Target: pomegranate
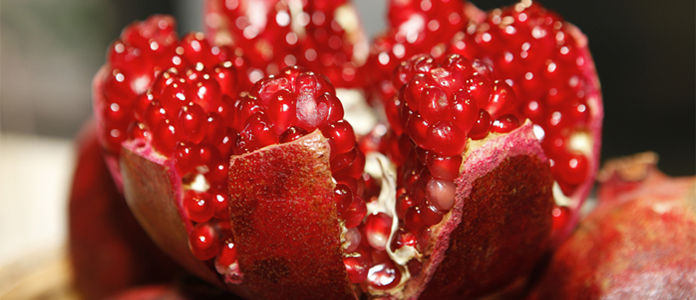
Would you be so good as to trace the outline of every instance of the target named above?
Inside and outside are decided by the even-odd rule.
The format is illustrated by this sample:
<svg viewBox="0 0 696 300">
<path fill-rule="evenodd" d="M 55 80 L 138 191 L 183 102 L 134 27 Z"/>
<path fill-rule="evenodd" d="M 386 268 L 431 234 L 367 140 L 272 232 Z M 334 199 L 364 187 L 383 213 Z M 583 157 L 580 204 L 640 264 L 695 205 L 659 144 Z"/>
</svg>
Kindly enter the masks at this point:
<svg viewBox="0 0 696 300">
<path fill-rule="evenodd" d="M 552 128 L 581 139 L 544 149 L 552 130 L 535 121 L 519 106 L 529 100 L 514 80 L 497 73 L 491 59 L 446 54 L 448 40 L 439 42 L 437 58 L 421 53 L 398 65 L 390 82 L 395 97 L 382 100 L 390 126 L 379 125 L 358 144 L 355 136 L 361 119 L 346 122 L 342 96 L 332 83 L 349 88 L 364 85 L 365 76 L 346 76 L 361 69 L 358 61 L 346 58 L 360 54 L 354 37 L 355 15 L 348 3 L 274 1 L 209 1 L 206 24 L 212 35 L 193 33 L 178 39 L 172 18 L 160 15 L 127 27 L 111 48 L 107 63 L 93 79 L 95 110 L 99 135 L 112 174 L 137 220 L 160 248 L 198 277 L 247 299 L 362 298 L 396 299 L 477 297 L 496 292 L 528 274 L 540 257 L 572 227 L 573 211 L 567 205 L 579 205 L 594 177 L 601 106 L 593 67 L 585 45 L 578 46 L 586 68 L 576 79 L 592 98 L 583 104 L 592 108 L 587 118 Z M 453 24 L 450 29 L 486 22 L 486 15 L 471 5 L 450 1 L 433 1 L 429 10 L 448 12 L 446 20 L 441 13 L 428 13 L 424 16 Z M 576 155 L 571 165 L 559 166 L 550 150 Z M 447 39 L 456 37 L 459 29 L 439 35 Z M 320 59 L 315 61 L 306 56 L 310 48 Z M 379 62 L 368 63 L 365 68 L 380 68 Z M 429 39 L 418 40 L 425 48 Z"/>
<path fill-rule="evenodd" d="M 97 139 L 97 131 L 94 122 L 88 122 L 77 139 L 78 161 L 72 182 L 69 201 L 69 249 L 74 285 L 81 296 L 87 299 L 99 299 L 130 286 L 170 281 L 176 274 L 185 273 L 152 242 L 133 216 L 123 197 L 118 191 L 103 158 L 102 148 Z"/>
<path fill-rule="evenodd" d="M 608 162 L 597 177 L 602 183 L 598 190 L 599 203 L 595 210 L 582 220 L 577 231 L 559 247 L 551 260 L 549 267 L 532 293 L 529 299 L 595 299 L 606 298 L 635 299 L 639 298 L 688 299 L 696 297 L 696 258 L 694 254 L 696 247 L 696 195 L 696 177 L 671 178 L 660 172 L 656 166 L 657 156 L 653 153 L 644 153 Z"/>
<path fill-rule="evenodd" d="M 411 57 L 412 53 L 426 52 L 438 59 L 448 53 L 458 53 L 471 60 L 478 60 L 492 68 L 493 76 L 513 89 L 516 101 L 509 112 L 519 120 L 530 119 L 534 124 L 535 131 L 551 164 L 554 175 L 554 235 L 552 243 L 557 246 L 577 225 L 579 208 L 591 189 L 598 166 L 603 112 L 599 83 L 587 43 L 587 38 L 574 26 L 536 2 L 522 1 L 512 6 L 484 13 L 472 6 L 453 1 L 392 1 L 388 30 L 384 35 L 376 39 L 372 47 L 369 61 L 381 71 L 372 73 L 371 89 L 385 104 L 387 110 L 398 88 L 391 80 L 392 69 L 401 62 Z"/>
</svg>

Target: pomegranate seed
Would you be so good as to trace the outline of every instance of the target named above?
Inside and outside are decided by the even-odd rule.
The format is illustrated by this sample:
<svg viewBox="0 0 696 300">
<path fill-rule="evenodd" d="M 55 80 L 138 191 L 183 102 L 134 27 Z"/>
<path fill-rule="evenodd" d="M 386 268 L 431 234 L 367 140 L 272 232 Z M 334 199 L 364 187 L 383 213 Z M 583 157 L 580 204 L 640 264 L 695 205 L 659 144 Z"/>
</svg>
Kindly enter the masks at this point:
<svg viewBox="0 0 696 300">
<path fill-rule="evenodd" d="M 493 84 L 493 86 L 490 97 L 488 103 L 485 107 L 486 111 L 488 111 L 492 118 L 496 118 L 509 112 L 513 111 L 516 105 L 515 96 L 514 92 L 509 85 L 502 81 L 496 80 Z"/>
<path fill-rule="evenodd" d="M 389 236 L 391 234 L 392 218 L 384 213 L 378 213 L 367 216 L 365 223 L 365 235 L 368 242 L 371 247 L 377 250 L 382 251 L 386 248 Z"/>
<path fill-rule="evenodd" d="M 220 87 L 223 94 L 229 97 L 236 97 L 236 88 L 238 80 L 237 75 L 237 71 L 232 62 L 228 61 L 216 65 L 213 69 L 213 77 L 218 83 Z"/>
<path fill-rule="evenodd" d="M 334 201 L 336 202 L 337 210 L 339 217 L 342 216 L 349 207 L 354 201 L 352 191 L 344 184 L 338 183 L 334 189 Z"/>
<path fill-rule="evenodd" d="M 355 227 L 348 229 L 344 236 L 346 241 L 346 245 L 344 251 L 346 253 L 351 253 L 357 250 L 361 242 L 361 233 L 359 229 Z"/>
<path fill-rule="evenodd" d="M 422 263 L 416 259 L 411 259 L 407 264 L 407 268 L 409 272 L 412 277 L 416 277 L 420 274 L 422 267 Z"/>
<path fill-rule="evenodd" d="M 556 161 L 557 165 L 557 169 L 560 177 L 569 184 L 574 185 L 581 184 L 587 177 L 589 168 L 587 159 L 585 155 L 580 153 L 571 153 L 564 158 Z"/>
<path fill-rule="evenodd" d="M 437 224 L 441 222 L 444 214 L 444 212 L 439 210 L 436 206 L 429 201 L 425 200 L 421 205 L 420 214 L 425 225 L 430 226 Z"/>
<path fill-rule="evenodd" d="M 421 252 L 425 252 L 429 244 L 431 237 L 432 230 L 428 227 L 423 227 L 418 233 L 418 238 L 417 249 Z"/>
<path fill-rule="evenodd" d="M 290 142 L 296 140 L 305 135 L 308 134 L 306 131 L 300 128 L 295 126 L 291 126 L 284 132 L 279 136 L 279 139 L 281 143 L 285 143 Z"/>
<path fill-rule="evenodd" d="M 360 254 L 352 256 L 347 256 L 343 258 L 343 261 L 351 283 L 356 284 L 363 282 L 367 279 L 370 268 L 370 263 L 368 259 L 364 256 Z"/>
<path fill-rule="evenodd" d="M 190 105 L 186 105 L 180 109 L 178 117 L 179 122 L 178 126 L 184 134 L 187 140 L 195 144 L 197 144 L 201 142 L 205 136 L 205 132 L 204 128 L 206 120 L 206 115 L 202 108 L 198 105 L 190 102 Z"/>
<path fill-rule="evenodd" d="M 275 144 L 278 142 L 278 138 L 274 133 L 271 128 L 273 126 L 264 113 L 260 111 L 248 118 L 246 127 L 240 133 L 240 138 L 238 143 L 245 152 L 250 152 L 271 144 Z"/>
<path fill-rule="evenodd" d="M 387 290 L 396 287 L 399 283 L 401 279 L 401 274 L 392 261 L 388 260 L 372 266 L 369 270 L 367 277 L 367 282 L 370 288 L 378 290 Z"/>
<path fill-rule="evenodd" d="M 405 216 L 404 220 L 404 224 L 405 228 L 411 232 L 418 232 L 425 224 L 421 214 L 420 208 L 417 205 L 408 209 Z"/>
<path fill-rule="evenodd" d="M 188 190 L 184 195 L 183 203 L 187 213 L 190 219 L 195 222 L 200 223 L 205 222 L 211 219 L 214 214 L 216 209 L 215 205 L 212 200 L 211 195 L 205 192 L 200 192 L 192 190 Z"/>
<path fill-rule="evenodd" d="M 321 129 L 324 136 L 328 138 L 331 146 L 331 152 L 330 154 L 332 158 L 340 154 L 345 153 L 353 149 L 356 143 L 355 142 L 356 137 L 353 130 L 352 126 L 345 120 L 341 120 L 330 124 L 326 126 Z"/>
<path fill-rule="evenodd" d="M 448 157 L 430 154 L 426 158 L 426 165 L 430 173 L 434 178 L 452 181 L 456 178 L 459 174 L 462 158 L 460 155 Z"/>
<path fill-rule="evenodd" d="M 398 218 L 403 220 L 406 214 L 406 213 L 410 207 L 414 206 L 413 202 L 408 194 L 404 194 L 400 196 L 398 196 L 396 204 L 396 213 Z"/>
<path fill-rule="evenodd" d="M 175 149 L 174 156 L 176 163 L 177 169 L 182 176 L 188 173 L 193 171 L 197 165 L 197 161 L 199 156 L 197 154 L 198 149 L 190 142 L 182 142 L 177 145 Z"/>
<path fill-rule="evenodd" d="M 463 132 L 468 133 L 475 124 L 478 117 L 479 107 L 467 92 L 463 90 L 459 90 L 453 94 L 454 98 L 452 104 L 452 116 L 453 124 Z"/>
<path fill-rule="evenodd" d="M 429 128 L 430 123 L 426 119 L 422 118 L 419 114 L 416 114 L 411 116 L 408 120 L 407 125 L 407 131 L 411 138 L 419 147 L 423 148 L 427 148 L 427 142 L 426 138 L 428 134 Z"/>
<path fill-rule="evenodd" d="M 226 190 L 219 190 L 211 193 L 213 203 L 215 208 L 215 212 L 214 217 L 221 220 L 227 220 L 230 218 L 230 214 L 228 206 L 229 204 L 229 198 L 228 194 Z"/>
<path fill-rule="evenodd" d="M 204 125 L 205 139 L 209 142 L 215 144 L 219 144 L 224 137 L 227 132 L 223 121 L 219 114 L 214 112 L 208 112 L 205 121 Z"/>
<path fill-rule="evenodd" d="M 358 196 L 354 196 L 353 202 L 348 208 L 344 214 L 345 220 L 345 227 L 350 228 L 355 227 L 362 223 L 362 221 L 365 216 L 367 212 L 367 208 L 365 203 L 363 199 Z"/>
<path fill-rule="evenodd" d="M 417 237 L 412 233 L 408 231 L 401 227 L 400 226 L 395 234 L 391 244 L 392 250 L 396 250 L 405 246 L 415 246 L 417 242 Z"/>
<path fill-rule="evenodd" d="M 426 141 L 427 149 L 434 151 L 440 155 L 447 156 L 452 156 L 461 154 L 466 149 L 466 134 L 457 127 L 453 126 L 451 122 L 446 122 L 440 121 L 429 127 L 426 136 Z"/>
<path fill-rule="evenodd" d="M 558 236 L 561 230 L 565 228 L 568 221 L 569 215 L 569 211 L 568 207 L 564 206 L 555 206 L 552 210 L 552 236 Z"/>
<path fill-rule="evenodd" d="M 271 97 L 268 103 L 268 112 L 269 118 L 275 123 L 273 130 L 278 136 L 288 129 L 292 125 L 297 123 L 296 100 L 289 90 L 280 90 Z"/>
<path fill-rule="evenodd" d="M 511 131 L 520 126 L 519 120 L 513 115 L 505 115 L 497 119 L 492 122 L 490 128 L 492 132 L 502 133 L 506 133 Z"/>
<path fill-rule="evenodd" d="M 178 139 L 176 135 L 177 132 L 174 126 L 171 125 L 165 120 L 158 122 L 153 131 L 153 145 L 157 151 L 166 156 L 170 156 L 173 152 L 176 146 Z"/>
<path fill-rule="evenodd" d="M 215 230 L 208 222 L 197 224 L 189 234 L 189 247 L 193 255 L 200 260 L 207 260 L 216 256 L 218 251 L 219 243 L 217 232 Z"/>
<path fill-rule="evenodd" d="M 487 136 L 489 131 L 490 123 L 490 116 L 487 111 L 481 109 L 477 120 L 473 127 L 469 133 L 469 137 L 474 140 L 478 140 L 483 138 Z"/>
<path fill-rule="evenodd" d="M 424 88 L 422 94 L 422 98 L 420 102 L 419 112 L 422 117 L 433 123 L 439 121 L 446 121 L 452 119 L 452 111 L 450 101 L 445 91 L 437 86 L 429 86 Z"/>
<path fill-rule="evenodd" d="M 222 242 L 222 246 L 219 254 L 217 254 L 215 261 L 216 269 L 218 269 L 218 272 L 222 274 L 226 273 L 227 267 L 237 261 L 237 248 L 231 235 Z"/>
<path fill-rule="evenodd" d="M 446 180 L 436 179 L 432 179 L 427 183 L 426 190 L 426 196 L 430 203 L 436 207 L 440 211 L 448 211 L 453 207 L 455 200 L 456 185 L 452 181 Z"/>
</svg>

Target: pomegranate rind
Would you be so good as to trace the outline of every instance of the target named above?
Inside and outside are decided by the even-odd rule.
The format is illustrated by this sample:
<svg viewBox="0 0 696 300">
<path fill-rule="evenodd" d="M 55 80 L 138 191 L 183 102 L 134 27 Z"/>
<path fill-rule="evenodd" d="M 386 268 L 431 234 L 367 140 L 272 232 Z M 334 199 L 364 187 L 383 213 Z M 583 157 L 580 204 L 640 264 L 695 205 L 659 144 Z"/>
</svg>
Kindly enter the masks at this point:
<svg viewBox="0 0 696 300">
<path fill-rule="evenodd" d="M 118 290 L 133 286 L 170 280 L 177 274 L 183 272 L 178 265 L 169 259 L 150 239 L 131 213 L 123 197 L 116 187 L 105 162 L 101 146 L 97 138 L 96 122 L 90 121 L 83 128 L 76 141 L 78 155 L 69 196 L 69 234 L 68 238 L 70 258 L 74 284 L 79 293 L 87 299 L 100 299 Z"/>
<path fill-rule="evenodd" d="M 662 173 L 650 162 L 644 159 L 655 156 L 651 154 L 643 154 L 607 164 L 600 173 L 603 183 L 598 190 L 598 206 L 581 222 L 577 231 L 558 248 L 551 260 L 548 269 L 532 293 L 529 299 L 641 299 L 645 298 L 666 299 L 685 299 L 696 298 L 696 255 L 696 177 L 671 178 Z"/>
<path fill-rule="evenodd" d="M 185 223 L 186 218 L 182 215 L 183 188 L 181 184 L 182 180 L 176 169 L 174 160 L 162 156 L 153 149 L 150 144 L 140 139 L 135 139 L 123 142 L 120 163 L 120 168 L 123 180 L 124 195 L 129 207 L 138 221 L 156 244 L 179 264 L 201 278 L 213 284 L 224 287 L 220 277 L 204 262 L 194 257 L 188 246 L 188 233 L 194 228 L 190 222 Z"/>
<path fill-rule="evenodd" d="M 406 299 L 456 299 L 480 296 L 496 291 L 511 283 L 520 276 L 528 274 L 547 249 L 551 231 L 551 212 L 554 202 L 552 193 L 553 177 L 547 158 L 533 132 L 532 124 L 528 122 L 507 134 L 493 134 L 478 143 L 471 143 L 464 155 L 459 177 L 455 180 L 457 191 L 454 206 L 442 222 L 431 228 L 433 237 L 424 254 L 426 258 L 421 274 L 409 282 L 405 288 L 404 295 Z"/>
<path fill-rule="evenodd" d="M 269 146 L 253 152 L 231 158 L 229 180 L 231 224 L 237 246 L 238 260 L 245 284 L 249 287 L 252 298 L 268 299 L 355 299 L 342 258 L 342 251 L 340 239 L 341 231 L 333 195 L 335 184 L 332 179 L 329 158 L 330 145 L 319 131 L 315 132 L 290 143 Z"/>
</svg>

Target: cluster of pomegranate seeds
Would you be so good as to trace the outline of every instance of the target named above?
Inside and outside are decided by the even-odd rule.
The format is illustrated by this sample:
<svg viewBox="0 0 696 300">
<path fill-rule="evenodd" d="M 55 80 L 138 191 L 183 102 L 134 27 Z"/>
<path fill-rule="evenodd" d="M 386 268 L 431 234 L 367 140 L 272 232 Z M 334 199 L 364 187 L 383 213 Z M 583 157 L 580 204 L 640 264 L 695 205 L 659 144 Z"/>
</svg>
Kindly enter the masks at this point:
<svg viewBox="0 0 696 300">
<path fill-rule="evenodd" d="M 356 75 L 365 62 L 368 50 L 367 39 L 359 25 L 358 16 L 353 6 L 347 1 L 292 1 L 286 0 L 264 1 L 232 1 L 216 0 L 207 2 L 209 13 L 206 19 L 206 26 L 214 35 L 216 44 L 233 46 L 241 50 L 251 61 L 257 79 L 266 74 L 276 74 L 282 69 L 288 66 L 299 65 L 311 70 L 327 75 L 336 86 L 343 87 L 357 87 L 363 85 L 365 78 Z"/>
<path fill-rule="evenodd" d="M 478 58 L 494 66 L 494 74 L 509 83 L 518 96 L 516 113 L 529 119 L 543 129 L 543 137 L 542 144 L 546 154 L 552 161 L 554 175 L 564 194 L 570 195 L 589 177 L 589 163 L 591 150 L 588 125 L 594 108 L 588 105 L 589 89 L 594 88 L 581 74 L 591 67 L 584 53 L 579 52 L 580 43 L 575 39 L 570 27 L 559 15 L 546 10 L 537 3 L 523 1 L 513 6 L 491 11 L 484 22 L 479 24 L 472 22 L 456 35 L 451 44 L 449 51 L 471 58 Z"/>
<path fill-rule="evenodd" d="M 128 138 L 129 127 L 133 126 L 136 115 L 153 99 L 145 93 L 154 83 L 155 77 L 170 69 L 176 74 L 195 76 L 204 70 L 184 70 L 199 64 L 216 78 L 197 78 L 196 84 L 201 84 L 195 96 L 204 102 L 216 97 L 213 93 L 223 92 L 231 96 L 237 92 L 237 69 L 244 69 L 247 64 L 244 59 L 232 53 L 225 47 L 210 46 L 201 33 L 191 33 L 179 40 L 176 34 L 174 19 L 169 16 L 155 15 L 142 22 L 135 22 L 124 29 L 119 40 L 112 43 L 108 50 L 108 62 L 101 95 L 96 95 L 95 112 L 104 117 L 100 119 L 100 138 L 105 149 L 111 154 L 116 155 L 120 153 L 121 143 Z M 176 119 L 179 110 L 169 111 L 171 121 Z M 242 87 L 251 85 L 248 79 L 242 79 L 238 81 Z M 217 81 L 213 91 L 206 91 L 213 81 Z M 210 111 L 214 111 L 213 107 L 203 106 Z M 198 112 L 198 108 L 192 108 L 192 113 Z M 195 74 L 183 74 L 191 71 Z M 170 89 L 167 93 L 175 92 Z"/>
<path fill-rule="evenodd" d="M 394 69 L 403 61 L 408 59 L 412 56 L 420 53 L 429 54 L 437 58 L 441 57 L 445 52 L 448 43 L 461 28 L 467 24 L 469 18 L 465 15 L 466 1 L 450 0 L 394 1 L 389 1 L 388 30 L 376 38 L 371 47 L 367 65 L 375 67 L 371 72 L 371 85 L 370 89 L 385 101 L 391 98 L 397 91 L 390 80 Z"/>
</svg>

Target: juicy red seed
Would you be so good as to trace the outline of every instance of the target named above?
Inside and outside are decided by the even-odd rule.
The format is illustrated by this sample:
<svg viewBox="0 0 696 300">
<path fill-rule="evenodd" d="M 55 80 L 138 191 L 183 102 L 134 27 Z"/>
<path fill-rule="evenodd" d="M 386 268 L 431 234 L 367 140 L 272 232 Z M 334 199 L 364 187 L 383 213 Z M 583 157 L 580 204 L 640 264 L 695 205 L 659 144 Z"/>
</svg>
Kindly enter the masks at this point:
<svg viewBox="0 0 696 300">
<path fill-rule="evenodd" d="M 306 131 L 300 128 L 295 126 L 292 126 L 289 128 L 279 136 L 279 141 L 282 143 L 286 143 L 299 139 L 299 138 L 308 134 Z"/>
<path fill-rule="evenodd" d="M 413 202 L 408 194 L 404 194 L 399 196 L 398 197 L 396 203 L 396 213 L 399 219 L 404 219 L 407 212 L 410 207 L 414 206 Z"/>
<path fill-rule="evenodd" d="M 424 148 L 427 147 L 427 137 L 430 125 L 430 123 L 418 114 L 414 114 L 408 119 L 407 126 L 408 133 L 413 141 L 420 147 Z"/>
<path fill-rule="evenodd" d="M 169 114 L 174 113 L 178 113 L 181 107 L 193 101 L 194 97 L 193 90 L 189 82 L 180 77 L 176 77 L 171 84 L 165 85 L 159 95 L 159 100 L 162 106 Z"/>
<path fill-rule="evenodd" d="M 467 78 L 464 84 L 464 90 L 468 92 L 477 105 L 481 108 L 487 107 L 489 100 L 490 95 L 492 88 L 492 84 L 488 77 L 481 74 L 476 73 Z"/>
<path fill-rule="evenodd" d="M 365 157 L 363 153 L 357 150 L 357 154 L 354 160 L 344 168 L 340 169 L 333 173 L 334 176 L 338 176 L 340 174 L 344 174 L 351 177 L 356 178 L 360 178 L 364 171 L 365 163 Z M 358 180 L 363 183 L 364 188 L 364 181 Z M 356 149 L 358 148 L 353 148 Z"/>
<path fill-rule="evenodd" d="M 337 210 L 339 217 L 343 215 L 353 202 L 354 200 L 352 191 L 344 184 L 338 183 L 334 189 L 334 200 L 336 204 Z"/>
<path fill-rule="evenodd" d="M 217 256 L 219 245 L 218 235 L 215 229 L 207 222 L 204 223 L 200 223 L 195 226 L 190 233 L 189 238 L 189 247 L 193 255 L 200 260 L 207 260 Z"/>
<path fill-rule="evenodd" d="M 243 130 L 249 118 L 256 113 L 263 110 L 259 103 L 253 98 L 249 97 L 245 97 L 239 102 L 239 106 L 235 105 L 237 108 L 235 120 L 234 129 L 239 132 Z"/>
<path fill-rule="evenodd" d="M 496 80 L 493 84 L 493 86 L 490 97 L 488 103 L 485 107 L 486 111 L 488 111 L 492 118 L 496 118 L 503 115 L 511 112 L 515 109 L 516 105 L 516 98 L 513 89 L 509 85 L 502 81 Z"/>
<path fill-rule="evenodd" d="M 370 199 L 377 198 L 381 192 L 382 184 L 381 180 L 377 178 L 373 177 L 368 173 L 363 173 L 362 178 L 365 183 L 365 191 L 364 196 L 363 194 L 364 199 Z"/>
<path fill-rule="evenodd" d="M 297 113 L 296 108 L 297 108 L 295 96 L 287 90 L 280 90 L 273 95 L 268 102 L 267 106 L 267 110 L 269 118 L 274 124 L 273 130 L 277 135 L 281 134 L 291 126 L 297 123 Z"/>
<path fill-rule="evenodd" d="M 342 258 L 351 283 L 356 284 L 360 283 L 366 280 L 368 276 L 368 272 L 370 269 L 370 263 L 368 258 L 360 254 L 353 256 L 349 256 Z"/>
<path fill-rule="evenodd" d="M 589 168 L 588 161 L 585 155 L 581 153 L 572 153 L 561 159 L 556 160 L 556 168 L 558 171 L 560 177 L 567 183 L 573 185 L 577 185 L 583 183 L 587 177 Z"/>
<path fill-rule="evenodd" d="M 170 156 L 173 152 L 178 140 L 175 127 L 171 125 L 164 120 L 158 123 L 155 127 L 153 131 L 153 145 L 157 151 L 166 156 Z"/>
<path fill-rule="evenodd" d="M 215 62 L 215 58 L 212 53 L 210 44 L 205 39 L 203 33 L 190 33 L 183 37 L 180 45 L 184 50 L 184 56 L 188 62 L 193 63 L 200 62 L 207 66 L 211 66 Z"/>
<path fill-rule="evenodd" d="M 417 250 L 424 253 L 429 244 L 431 238 L 432 230 L 428 227 L 423 227 L 418 233 L 418 237 Z"/>
<path fill-rule="evenodd" d="M 332 172 L 336 172 L 350 165 L 356 159 L 359 152 L 357 148 L 352 149 L 354 150 L 335 156 L 332 160 L 331 158 L 330 164 Z"/>
<path fill-rule="evenodd" d="M 450 100 L 446 92 L 441 88 L 434 86 L 429 86 L 423 89 L 419 110 L 422 117 L 433 123 L 439 121 L 446 121 L 452 119 L 452 110 Z"/>
<path fill-rule="evenodd" d="M 407 105 L 415 110 L 419 108 L 422 94 L 424 89 L 432 83 L 432 79 L 431 79 L 424 74 L 420 73 L 415 75 L 405 86 L 403 99 L 406 105 Z"/>
<path fill-rule="evenodd" d="M 177 144 L 175 150 L 174 154 L 174 158 L 176 162 L 177 169 L 182 176 L 188 173 L 193 171 L 198 165 L 198 161 L 199 157 L 197 147 L 193 144 L 189 142 L 182 142 Z"/>
<path fill-rule="evenodd" d="M 444 212 L 439 210 L 434 204 L 426 200 L 421 206 L 421 216 L 425 225 L 430 226 L 440 223 L 444 215 Z"/>
<path fill-rule="evenodd" d="M 369 286 L 373 289 L 380 290 L 387 290 L 396 287 L 399 283 L 401 279 L 401 273 L 396 267 L 392 261 L 387 260 L 375 265 L 370 268 L 367 277 L 367 282 Z"/>
<path fill-rule="evenodd" d="M 217 110 L 222 103 L 222 90 L 219 83 L 207 72 L 192 82 L 193 89 L 195 94 L 194 102 L 198 104 L 207 112 L 212 112 Z"/>
<path fill-rule="evenodd" d="M 459 90 L 453 94 L 452 111 L 452 116 L 453 124 L 463 132 L 468 133 L 474 125 L 478 117 L 479 111 L 479 107 L 467 92 L 463 90 Z"/>
<path fill-rule="evenodd" d="M 206 135 L 205 126 L 207 117 L 202 108 L 196 104 L 192 103 L 181 108 L 178 117 L 179 122 L 178 127 L 184 134 L 187 140 L 195 144 L 200 143 Z"/>
<path fill-rule="evenodd" d="M 345 253 L 350 253 L 356 251 L 361 242 L 362 236 L 360 230 L 356 227 L 354 227 L 347 230 L 344 236 L 347 244 L 346 248 L 344 250 Z"/>
<path fill-rule="evenodd" d="M 566 223 L 568 222 L 569 212 L 568 207 L 564 206 L 555 206 L 552 210 L 552 236 L 557 236 L 561 230 L 565 229 Z"/>
<path fill-rule="evenodd" d="M 346 228 L 351 228 L 357 226 L 362 223 L 362 221 L 365 216 L 367 212 L 367 207 L 363 199 L 358 196 L 354 196 L 353 202 L 348 208 L 344 214 L 345 220 L 345 224 Z"/>
<path fill-rule="evenodd" d="M 165 109 L 163 108 L 158 100 L 152 100 L 149 104 L 144 112 L 144 117 L 143 121 L 148 128 L 152 130 L 156 128 L 159 123 L 164 121 L 167 119 L 167 115 Z"/>
<path fill-rule="evenodd" d="M 229 205 L 229 197 L 226 191 L 216 191 L 211 193 L 213 203 L 215 207 L 215 212 L 214 217 L 221 220 L 229 220 L 230 216 L 228 205 Z"/>
<path fill-rule="evenodd" d="M 330 124 L 326 126 L 321 129 L 324 136 L 329 139 L 329 142 L 331 147 L 331 151 L 330 155 L 332 158 L 339 154 L 345 153 L 351 150 L 355 147 L 355 135 L 352 127 L 346 120 L 341 120 Z"/>
<path fill-rule="evenodd" d="M 236 88 L 238 80 L 237 75 L 237 70 L 234 66 L 232 62 L 227 61 L 217 65 L 213 69 L 213 77 L 218 83 L 220 87 L 223 94 L 229 97 L 236 97 Z"/>
<path fill-rule="evenodd" d="M 145 113 L 150 105 L 150 104 L 154 99 L 154 95 L 150 92 L 139 95 L 133 107 L 133 114 L 136 120 L 143 122 L 145 121 Z"/>
<path fill-rule="evenodd" d="M 367 216 L 364 227 L 366 240 L 371 247 L 377 250 L 382 251 L 386 248 L 388 241 L 389 235 L 391 234 L 392 218 L 384 213 L 378 213 Z"/>
<path fill-rule="evenodd" d="M 195 222 L 200 223 L 205 222 L 211 219 L 215 212 L 216 208 L 213 202 L 211 195 L 205 192 L 200 192 L 192 190 L 188 190 L 184 195 L 184 200 L 183 198 L 184 206 L 190 219 Z"/>
<path fill-rule="evenodd" d="M 490 128 L 491 132 L 503 133 L 507 133 L 519 127 L 520 123 L 518 119 L 513 115 L 504 115 L 497 119 L 492 122 Z"/>
<path fill-rule="evenodd" d="M 405 216 L 404 220 L 404 224 L 405 228 L 411 232 L 418 232 L 425 224 L 423 219 L 421 215 L 420 208 L 415 206 L 408 209 Z"/>
<path fill-rule="evenodd" d="M 129 134 L 129 138 L 133 140 L 138 139 L 142 139 L 146 141 L 150 141 L 151 139 L 151 135 L 144 123 L 139 122 L 136 122 L 132 123 L 128 130 Z M 118 146 L 120 147 L 120 143 Z"/>
<path fill-rule="evenodd" d="M 469 138 L 476 140 L 482 139 L 488 135 L 490 124 L 490 115 L 485 110 L 481 109 L 477 120 L 473 127 L 469 133 Z"/>
<path fill-rule="evenodd" d="M 451 122 L 440 121 L 430 126 L 426 134 L 426 142 L 428 149 L 444 156 L 450 156 L 459 155 L 464 152 L 466 145 L 466 134 L 457 127 L 453 126 Z"/>
<path fill-rule="evenodd" d="M 462 159 L 461 155 L 451 156 L 442 156 L 430 154 L 426 158 L 426 165 L 430 173 L 434 178 L 452 181 L 458 177 Z"/>
<path fill-rule="evenodd" d="M 265 114 L 261 112 L 257 112 L 249 118 L 246 126 L 240 133 L 240 138 L 238 142 L 239 146 L 246 152 L 250 152 L 256 150 L 265 146 L 278 143 L 278 138 L 274 133 L 272 129 L 272 125 Z"/>
<path fill-rule="evenodd" d="M 417 243 L 417 236 L 414 234 L 400 227 L 395 234 L 391 245 L 392 250 L 399 249 L 406 246 L 412 246 L 414 247 Z"/>
<path fill-rule="evenodd" d="M 214 112 L 209 112 L 204 124 L 205 137 L 207 141 L 211 143 L 218 144 L 223 142 L 222 140 L 227 132 L 227 129 L 225 129 L 223 121 L 219 114 Z"/>
<path fill-rule="evenodd" d="M 437 210 L 445 212 L 450 210 L 454 206 L 455 200 L 456 186 L 454 182 L 448 180 L 432 179 L 427 183 L 426 190 L 426 196 L 428 200 Z"/>
<path fill-rule="evenodd" d="M 215 263 L 220 266 L 225 268 L 231 264 L 235 263 L 237 260 L 237 248 L 231 235 L 222 242 L 222 246 L 219 253 L 216 258 Z"/>
<path fill-rule="evenodd" d="M 228 170 L 229 164 L 225 161 L 217 162 L 209 166 L 209 173 L 205 175 L 207 180 L 213 183 L 225 183 L 228 178 Z"/>
</svg>

